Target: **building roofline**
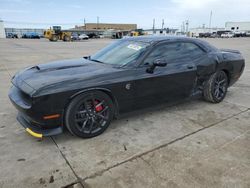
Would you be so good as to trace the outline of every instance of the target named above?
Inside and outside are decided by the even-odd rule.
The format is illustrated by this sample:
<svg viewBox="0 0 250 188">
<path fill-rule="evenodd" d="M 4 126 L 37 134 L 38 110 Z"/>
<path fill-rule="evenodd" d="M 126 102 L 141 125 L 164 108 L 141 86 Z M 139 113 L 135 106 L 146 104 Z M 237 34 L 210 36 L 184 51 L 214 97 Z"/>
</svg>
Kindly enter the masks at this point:
<svg viewBox="0 0 250 188">
<path fill-rule="evenodd" d="M 225 23 L 225 24 L 230 23 L 249 23 L 250 25 L 250 21 L 228 21 L 226 22 Z"/>
<path fill-rule="evenodd" d="M 100 25 L 104 24 L 103 25 L 105 24 L 116 25 L 136 25 L 138 24 L 130 23 L 98 23 Z M 87 24 L 98 24 L 96 23 L 84 23 Z"/>
</svg>

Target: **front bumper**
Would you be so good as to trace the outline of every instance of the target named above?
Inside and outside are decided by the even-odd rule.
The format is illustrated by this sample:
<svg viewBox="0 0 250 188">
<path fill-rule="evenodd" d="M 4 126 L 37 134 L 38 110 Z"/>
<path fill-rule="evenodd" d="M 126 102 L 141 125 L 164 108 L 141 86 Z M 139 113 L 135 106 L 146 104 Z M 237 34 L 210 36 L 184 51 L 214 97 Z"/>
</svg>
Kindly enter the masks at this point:
<svg viewBox="0 0 250 188">
<path fill-rule="evenodd" d="M 63 128 L 62 126 L 54 128 L 48 129 L 43 129 L 37 126 L 32 124 L 24 114 L 18 113 L 17 119 L 19 122 L 25 129 L 29 134 L 37 138 L 39 138 L 61 134 L 63 132 Z"/>
<path fill-rule="evenodd" d="M 45 136 L 50 136 L 59 134 L 63 132 L 63 126 L 62 117 L 55 118 L 51 119 L 45 119 L 44 117 L 45 115 L 58 114 L 62 114 L 59 112 L 50 111 L 51 108 L 49 107 L 47 103 L 38 104 L 34 106 L 30 97 L 18 88 L 16 86 L 12 86 L 9 92 L 9 96 L 10 100 L 14 106 L 15 106 L 19 113 L 18 114 L 17 119 L 27 132 L 33 136 L 39 138 L 41 138 Z"/>
</svg>

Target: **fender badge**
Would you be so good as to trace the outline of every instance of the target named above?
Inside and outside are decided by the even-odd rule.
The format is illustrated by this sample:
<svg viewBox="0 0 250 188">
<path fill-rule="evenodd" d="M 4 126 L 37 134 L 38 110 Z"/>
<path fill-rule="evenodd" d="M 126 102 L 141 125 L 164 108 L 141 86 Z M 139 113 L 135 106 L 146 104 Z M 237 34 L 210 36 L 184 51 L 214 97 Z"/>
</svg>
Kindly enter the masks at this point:
<svg viewBox="0 0 250 188">
<path fill-rule="evenodd" d="M 127 84 L 126 84 L 125 88 L 128 90 L 130 90 L 131 86 L 131 84 L 129 83 Z"/>
</svg>

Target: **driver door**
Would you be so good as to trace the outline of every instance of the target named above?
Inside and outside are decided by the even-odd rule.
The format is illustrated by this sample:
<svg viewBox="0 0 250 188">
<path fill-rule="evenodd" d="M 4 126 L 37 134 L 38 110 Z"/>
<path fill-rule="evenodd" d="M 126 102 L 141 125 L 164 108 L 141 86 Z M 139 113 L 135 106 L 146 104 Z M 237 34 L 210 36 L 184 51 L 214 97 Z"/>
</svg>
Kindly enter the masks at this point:
<svg viewBox="0 0 250 188">
<path fill-rule="evenodd" d="M 142 64 L 137 69 L 137 75 L 135 81 L 135 89 L 136 87 L 135 96 L 135 103 L 134 101 L 135 108 L 141 107 L 168 102 L 172 102 L 188 97 L 191 93 L 195 83 L 196 77 L 196 66 L 188 55 L 184 53 L 183 46 L 181 42 L 176 42 L 172 43 L 164 43 L 159 45 L 152 50 L 147 56 L 144 60 Z M 163 59 L 167 62 L 167 66 L 163 67 L 155 67 L 153 73 L 149 73 L 145 70 L 150 67 L 156 59 Z"/>
</svg>

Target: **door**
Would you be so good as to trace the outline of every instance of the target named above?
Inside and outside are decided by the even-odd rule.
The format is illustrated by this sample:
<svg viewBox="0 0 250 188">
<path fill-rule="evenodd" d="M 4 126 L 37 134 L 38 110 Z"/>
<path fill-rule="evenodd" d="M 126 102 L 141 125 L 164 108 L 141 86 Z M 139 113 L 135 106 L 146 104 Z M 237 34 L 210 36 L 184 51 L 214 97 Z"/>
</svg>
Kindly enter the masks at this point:
<svg viewBox="0 0 250 188">
<path fill-rule="evenodd" d="M 147 56 L 144 60 L 142 64 L 137 69 L 137 75 L 135 81 L 136 94 L 135 101 L 135 107 L 146 106 L 155 104 L 159 104 L 167 102 L 174 102 L 180 99 L 187 97 L 191 94 L 194 87 L 195 82 L 196 78 L 196 65 L 192 61 L 189 55 L 189 53 L 185 52 L 185 45 L 180 42 L 175 42 L 173 43 L 164 43 L 159 45 L 152 50 Z M 167 66 L 163 67 L 156 67 L 152 73 L 147 73 L 146 70 L 149 66 L 151 66 L 156 59 L 163 59 L 167 62 Z"/>
</svg>

